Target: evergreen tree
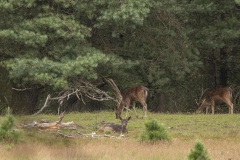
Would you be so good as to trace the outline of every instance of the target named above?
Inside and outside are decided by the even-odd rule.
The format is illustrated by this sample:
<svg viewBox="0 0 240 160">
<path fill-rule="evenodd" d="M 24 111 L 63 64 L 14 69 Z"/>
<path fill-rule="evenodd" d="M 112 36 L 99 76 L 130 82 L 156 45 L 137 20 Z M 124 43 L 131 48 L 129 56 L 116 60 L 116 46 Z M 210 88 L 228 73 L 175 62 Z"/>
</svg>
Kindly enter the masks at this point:
<svg viewBox="0 0 240 160">
<path fill-rule="evenodd" d="M 192 149 L 189 155 L 188 154 L 188 159 L 191 160 L 210 160 L 210 159 L 206 150 L 204 150 L 204 147 L 202 143 L 198 142 L 195 144 L 193 151 Z"/>
<path fill-rule="evenodd" d="M 198 50 L 200 54 L 205 67 L 203 68 L 205 72 L 201 73 L 206 77 L 206 82 L 203 87 L 212 87 L 227 86 L 232 83 L 229 81 L 233 78 L 231 72 L 237 69 L 234 67 L 236 63 L 235 61 L 238 57 L 239 47 L 236 42 L 239 41 L 240 35 L 240 29 L 239 31 L 240 23 L 240 13 L 235 1 L 233 0 L 230 1 L 226 0 L 219 1 L 215 0 L 210 1 L 202 0 L 195 0 L 191 1 L 182 1 L 182 6 L 184 6 L 186 11 L 186 15 L 182 16 L 188 29 L 188 33 L 187 34 L 191 41 L 193 46 Z"/>
<path fill-rule="evenodd" d="M 66 2 L 61 0 L 43 1 L 34 0 L 28 1 L 21 1 L 14 0 L 10 1 L 4 1 L 0 2 L 0 16 L 2 17 L 0 21 L 0 45 L 1 65 L 5 67 L 8 71 L 10 79 L 14 87 L 28 89 L 30 88 L 29 93 L 14 92 L 12 101 L 16 102 L 17 107 L 13 107 L 13 110 L 24 108 L 24 104 L 19 105 L 19 100 L 25 100 L 23 96 L 32 98 L 26 101 L 31 101 L 27 108 L 33 110 L 38 99 L 39 89 L 48 87 L 55 90 L 60 91 L 64 89 L 68 89 L 71 84 L 79 78 L 91 81 L 97 80 L 100 75 L 108 75 L 114 72 L 119 72 L 136 64 L 128 60 L 124 60 L 120 57 L 118 57 L 111 53 L 105 54 L 101 47 L 92 47 L 91 42 L 91 38 L 95 31 L 105 27 L 108 23 L 125 26 L 133 27 L 142 24 L 144 18 L 148 10 L 142 12 L 146 7 L 139 2 L 131 2 L 120 4 L 114 1 L 79 1 L 75 0 Z M 120 6 L 123 8 L 116 14 L 111 14 Z M 135 8 L 134 17 L 130 15 Z M 21 98 L 14 98 L 19 94 Z M 137 8 L 142 8 L 140 12 Z M 114 29 L 110 30 L 114 33 Z M 34 94 L 34 97 L 29 96 Z M 127 26 L 125 22 L 129 23 Z"/>
<path fill-rule="evenodd" d="M 240 66 L 237 62 L 239 49 L 239 27 L 240 23 L 239 6 L 238 0 L 209 1 L 205 0 L 173 0 L 169 1 L 145 0 L 136 1 L 130 0 L 123 1 L 107 0 L 85 0 L 79 1 L 75 0 L 69 1 L 58 0 L 42 1 L 37 0 L 23 1 L 12 0 L 0 2 L 0 49 L 0 63 L 7 71 L 13 87 L 27 89 L 26 93 L 13 91 L 12 102 L 13 111 L 24 108 L 34 111 L 38 98 L 46 92 L 59 91 L 69 88 L 76 80 L 83 79 L 98 84 L 102 75 L 113 78 L 121 89 L 131 86 L 144 85 L 149 88 L 151 93 L 149 109 L 157 111 L 166 111 L 166 105 L 168 111 L 178 112 L 183 111 L 194 111 L 195 100 L 199 95 L 201 88 L 231 85 L 237 84 L 240 78 L 238 74 Z M 30 102 L 27 104 L 19 104 L 26 101 Z"/>
</svg>

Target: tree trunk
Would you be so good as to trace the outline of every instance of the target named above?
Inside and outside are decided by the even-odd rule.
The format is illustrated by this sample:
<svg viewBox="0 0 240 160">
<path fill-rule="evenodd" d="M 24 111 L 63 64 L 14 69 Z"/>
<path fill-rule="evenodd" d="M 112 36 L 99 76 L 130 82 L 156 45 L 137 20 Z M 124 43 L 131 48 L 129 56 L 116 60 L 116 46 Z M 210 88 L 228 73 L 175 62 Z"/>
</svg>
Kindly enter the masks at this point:
<svg viewBox="0 0 240 160">
<path fill-rule="evenodd" d="M 153 93 L 153 96 L 149 96 L 148 99 L 147 103 L 148 105 L 148 109 L 155 112 L 164 112 L 165 110 L 165 97 L 163 93 L 155 93 L 157 92 Z"/>
<path fill-rule="evenodd" d="M 221 87 L 225 87 L 228 86 L 228 62 L 227 64 L 228 55 L 225 49 L 221 48 L 223 49 L 220 49 L 220 73 L 219 80 L 219 84 Z"/>
<path fill-rule="evenodd" d="M 11 107 L 13 111 L 13 114 L 33 114 L 35 112 L 38 99 L 39 95 L 39 93 L 38 89 L 34 88 L 30 89 L 28 89 L 21 91 L 13 90 L 12 92 L 12 96 Z"/>
<path fill-rule="evenodd" d="M 217 85 L 217 76 L 218 78 L 217 74 L 218 76 L 217 69 L 217 65 L 216 58 L 213 50 L 213 54 L 210 55 L 213 55 L 209 57 L 208 61 L 204 61 L 206 62 L 208 62 L 204 64 L 205 68 L 205 69 L 207 72 L 207 88 L 215 88 Z"/>
<path fill-rule="evenodd" d="M 206 65 L 205 63 L 205 68 L 207 71 L 207 88 L 211 88 L 224 87 L 228 86 L 228 55 L 225 49 L 223 48 L 218 51 L 218 52 L 214 54 L 214 50 L 212 56 L 213 57 L 210 57 Z"/>
<path fill-rule="evenodd" d="M 9 104 L 11 101 L 11 96 L 12 94 L 11 85 L 8 81 L 8 74 L 6 70 L 4 68 L 0 67 L 0 92 L 1 90 L 0 95 L 0 112 L 4 111 L 6 107 L 7 108 L 10 104 Z"/>
<path fill-rule="evenodd" d="M 158 102 L 159 100 L 158 104 L 159 112 L 164 112 L 165 110 L 165 97 L 161 92 L 158 97 L 159 97 Z"/>
</svg>

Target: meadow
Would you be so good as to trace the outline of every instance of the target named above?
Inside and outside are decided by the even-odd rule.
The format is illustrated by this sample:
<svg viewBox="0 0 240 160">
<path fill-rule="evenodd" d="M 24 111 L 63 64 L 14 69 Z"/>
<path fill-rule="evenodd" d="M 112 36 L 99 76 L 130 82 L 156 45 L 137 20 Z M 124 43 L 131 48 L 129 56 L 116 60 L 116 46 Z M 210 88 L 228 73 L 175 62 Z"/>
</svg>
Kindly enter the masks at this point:
<svg viewBox="0 0 240 160">
<path fill-rule="evenodd" d="M 227 114 L 204 115 L 206 114 L 161 114 L 148 112 L 147 118 L 143 119 L 139 119 L 134 116 L 133 112 L 129 112 L 132 117 L 128 124 L 128 133 L 120 138 L 118 134 L 112 134 L 113 138 L 109 137 L 93 138 L 90 136 L 79 136 L 76 138 L 65 138 L 58 136 L 56 130 L 25 129 L 19 143 L 14 145 L 0 144 L 1 159 L 26 160 L 64 160 L 68 159 L 75 160 L 90 160 L 94 159 L 101 160 L 131 160 L 180 160 L 185 160 L 197 141 L 202 142 L 211 159 L 216 160 L 235 160 L 240 159 L 240 114 L 231 115 Z M 111 111 L 103 111 L 92 113 L 70 113 L 65 115 L 63 122 L 67 122 L 72 121 L 80 126 L 77 130 L 60 130 L 59 132 L 70 135 L 76 134 L 78 132 L 86 134 L 96 132 L 99 123 L 103 121 L 120 124 L 120 120 L 115 119 L 115 114 Z M 145 129 L 145 123 L 151 120 L 155 120 L 166 128 L 171 138 L 170 142 L 161 142 L 153 144 L 141 142 L 139 137 Z M 39 115 L 37 116 L 15 116 L 15 122 L 16 126 L 34 121 L 46 120 L 55 121 L 58 119 L 58 115 Z M 121 115 L 125 118 L 125 112 Z M 141 114 L 141 109 L 137 111 Z"/>
</svg>

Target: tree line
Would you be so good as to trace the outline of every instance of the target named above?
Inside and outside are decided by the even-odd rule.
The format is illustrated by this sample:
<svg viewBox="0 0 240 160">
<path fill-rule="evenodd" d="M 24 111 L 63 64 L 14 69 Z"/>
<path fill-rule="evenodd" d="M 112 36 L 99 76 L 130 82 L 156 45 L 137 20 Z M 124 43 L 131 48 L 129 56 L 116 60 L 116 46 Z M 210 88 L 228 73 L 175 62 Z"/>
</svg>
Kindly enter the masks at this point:
<svg viewBox="0 0 240 160">
<path fill-rule="evenodd" d="M 15 114 L 30 114 L 36 111 L 43 105 L 48 94 L 57 96 L 64 91 L 68 91 L 81 85 L 91 84 L 111 95 L 111 90 L 103 83 L 102 78 L 107 77 L 113 79 L 118 86 L 120 90 L 130 86 L 143 85 L 149 88 L 151 95 L 148 99 L 149 110 L 157 112 L 193 112 L 197 109 L 195 101 L 205 88 L 212 88 L 230 86 L 238 93 L 240 74 L 239 76 L 240 65 L 239 61 L 240 41 L 240 0 L 224 0 L 220 1 L 214 0 L 141 0 L 137 1 L 131 0 L 116 1 L 112 0 L 73 0 L 69 1 L 57 0 L 36 0 L 24 1 L 13 0 L 0 2 L 0 63 L 1 67 L 0 84 L 0 107 L 1 113 L 9 105 Z M 112 100 L 104 101 L 95 101 L 84 93 L 82 97 L 71 96 L 61 107 L 65 110 L 85 110 L 114 109 Z M 52 107 L 48 111 L 55 112 L 57 107 Z M 57 103 L 52 105 L 57 106 Z"/>
</svg>

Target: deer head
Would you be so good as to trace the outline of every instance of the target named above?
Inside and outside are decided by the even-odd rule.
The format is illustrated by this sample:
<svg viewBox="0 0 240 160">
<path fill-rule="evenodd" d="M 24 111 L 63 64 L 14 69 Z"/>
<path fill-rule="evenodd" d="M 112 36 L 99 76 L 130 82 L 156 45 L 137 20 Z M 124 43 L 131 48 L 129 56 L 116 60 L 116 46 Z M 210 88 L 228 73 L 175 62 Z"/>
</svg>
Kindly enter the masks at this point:
<svg viewBox="0 0 240 160">
<path fill-rule="evenodd" d="M 148 94 L 148 88 L 141 86 L 131 87 L 124 90 L 123 94 L 122 94 L 113 80 L 108 78 L 103 78 L 103 80 L 112 90 L 116 97 L 117 106 L 116 106 L 114 110 L 116 115 L 117 120 L 119 118 L 120 118 L 122 111 L 125 107 L 126 111 L 126 116 L 127 118 L 130 103 L 132 103 L 135 113 L 136 117 L 138 117 L 137 113 L 135 109 L 135 101 L 139 101 L 142 104 L 143 108 L 143 117 L 146 116 L 147 110 L 147 106 L 146 101 Z"/>
<path fill-rule="evenodd" d="M 131 119 L 131 116 L 125 119 L 122 119 L 120 116 L 119 118 L 121 121 L 121 126 L 122 130 L 121 133 L 127 133 L 128 132 L 126 128 L 129 120 Z"/>
<path fill-rule="evenodd" d="M 233 103 L 231 102 L 232 98 L 232 91 L 229 87 L 225 87 L 223 88 L 219 88 L 207 91 L 205 95 L 205 97 L 202 101 L 196 112 L 196 113 L 200 113 L 205 107 L 206 109 L 206 114 L 208 110 L 208 106 L 211 106 L 212 112 L 212 114 L 214 114 L 214 110 L 215 104 L 216 102 L 225 103 L 229 108 L 229 113 L 232 114 L 233 114 Z"/>
<path fill-rule="evenodd" d="M 128 116 L 128 112 L 130 104 L 132 103 L 132 106 L 134 110 L 136 117 L 138 117 L 138 115 L 135 109 L 135 103 L 136 101 L 140 102 L 143 107 L 143 117 L 146 116 L 147 109 L 147 105 L 146 101 L 148 94 L 148 89 L 146 87 L 142 86 L 135 86 L 137 87 L 132 87 L 125 89 L 122 95 L 122 100 L 116 108 L 115 110 L 116 118 L 119 118 L 121 114 L 123 109 L 125 108 L 126 110 L 126 117 Z"/>
<path fill-rule="evenodd" d="M 127 133 L 128 131 L 126 127 L 127 127 L 128 121 L 132 118 L 130 117 L 129 117 L 125 119 L 123 119 L 120 117 L 119 119 L 121 120 L 121 124 L 108 123 L 101 125 L 99 129 L 97 130 L 100 132 L 104 132 L 108 131 L 118 133 L 122 133 L 120 134 L 124 133 Z"/>
</svg>

